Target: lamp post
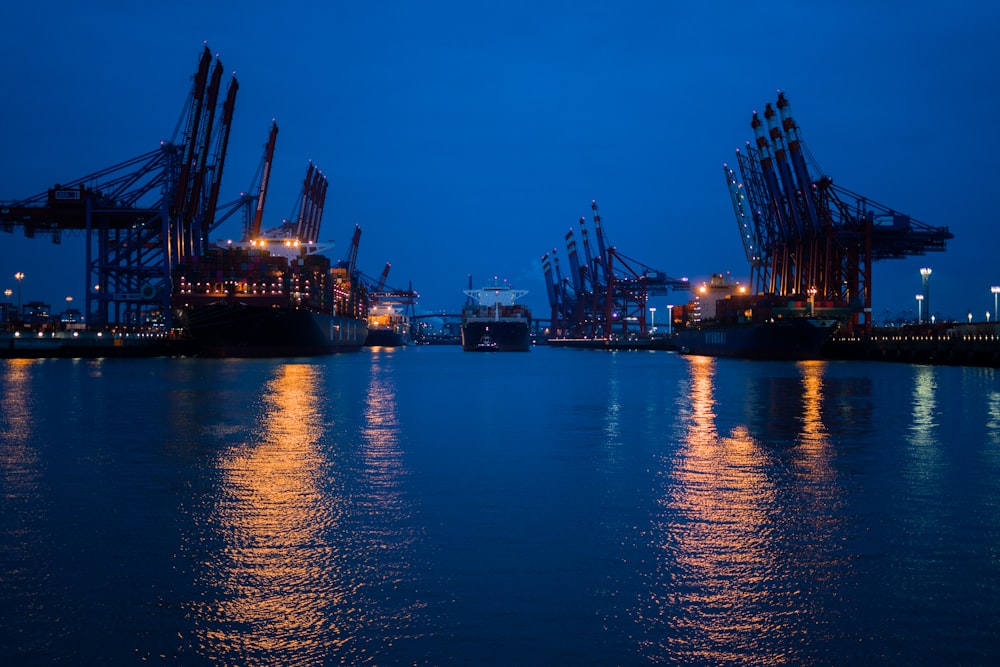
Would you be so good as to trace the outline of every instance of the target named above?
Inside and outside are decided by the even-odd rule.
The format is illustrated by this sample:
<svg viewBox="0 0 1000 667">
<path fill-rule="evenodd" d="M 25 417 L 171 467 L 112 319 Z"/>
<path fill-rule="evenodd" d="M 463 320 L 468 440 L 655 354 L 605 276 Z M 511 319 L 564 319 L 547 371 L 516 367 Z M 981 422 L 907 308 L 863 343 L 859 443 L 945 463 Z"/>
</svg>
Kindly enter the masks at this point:
<svg viewBox="0 0 1000 667">
<path fill-rule="evenodd" d="M 14 276 L 18 283 L 18 314 L 19 320 L 22 309 L 21 286 L 21 282 L 24 277 L 24 272 L 18 272 L 14 274 Z"/>
<path fill-rule="evenodd" d="M 10 298 L 13 293 L 13 289 L 7 288 L 3 291 L 6 298 L 7 306 L 5 310 L 5 318 L 8 322 L 11 319 L 10 314 L 10 306 L 11 308 Z"/>
<path fill-rule="evenodd" d="M 991 286 L 991 291 L 994 296 L 994 315 L 1000 317 L 1000 309 L 998 309 L 998 295 L 1000 295 L 1000 286 Z"/>
<path fill-rule="evenodd" d="M 651 314 L 651 332 L 655 331 L 655 316 L 656 308 L 654 307 L 650 307 L 649 310 Z"/>
<path fill-rule="evenodd" d="M 669 303 L 666 307 L 668 308 L 668 336 L 672 336 L 672 311 L 673 305 Z"/>
<path fill-rule="evenodd" d="M 922 322 L 921 309 L 922 303 L 925 298 L 923 294 L 915 294 L 915 296 L 918 306 L 918 315 L 917 322 L 918 324 Z"/>
<path fill-rule="evenodd" d="M 926 301 L 928 317 L 930 314 L 929 287 L 929 279 L 932 272 L 931 268 L 924 267 L 920 269 L 920 274 L 922 278 L 924 300 Z"/>
</svg>

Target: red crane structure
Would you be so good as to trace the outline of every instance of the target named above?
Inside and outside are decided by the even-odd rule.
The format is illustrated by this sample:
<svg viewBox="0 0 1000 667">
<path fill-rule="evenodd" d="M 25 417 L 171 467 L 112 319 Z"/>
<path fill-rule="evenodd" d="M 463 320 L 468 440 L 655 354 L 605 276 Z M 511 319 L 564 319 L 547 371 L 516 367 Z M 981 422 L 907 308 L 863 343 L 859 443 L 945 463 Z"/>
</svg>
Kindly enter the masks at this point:
<svg viewBox="0 0 1000 667">
<path fill-rule="evenodd" d="M 257 194 L 253 199 L 255 206 L 252 216 L 247 216 L 244 226 L 243 242 L 249 242 L 258 238 L 261 233 L 265 205 L 278 130 L 277 124 L 273 121 L 272 124 L 259 175 Z"/>
<path fill-rule="evenodd" d="M 593 257 L 583 216 L 579 222 L 585 261 L 581 263 L 572 228 L 565 236 L 571 274 L 565 280 L 561 275 L 555 249 L 541 258 L 551 312 L 551 337 L 613 340 L 648 335 L 646 323 L 646 304 L 650 296 L 665 295 L 677 290 L 689 290 L 689 281 L 685 278 L 677 279 L 626 256 L 606 243 L 597 204 L 594 200 L 592 208 L 598 251 Z"/>
<path fill-rule="evenodd" d="M 379 278 L 375 288 L 375 292 L 379 292 L 383 290 L 385 286 L 391 267 L 391 263 L 387 262 Z"/>
<path fill-rule="evenodd" d="M 847 331 L 871 332 L 872 268 L 873 261 L 922 255 L 932 251 L 944 251 L 946 241 L 954 237 L 946 227 L 932 227 L 835 184 L 807 156 L 798 125 L 794 121 L 787 98 L 780 91 L 775 106 L 767 103 L 762 118 L 754 111 L 750 124 L 755 136 L 753 145 L 748 141 L 745 152 L 737 151 L 737 164 L 742 182 L 733 168 L 722 165 L 751 272 L 751 287 L 754 293 L 765 293 L 815 303 L 817 311 L 844 316 Z"/>
<path fill-rule="evenodd" d="M 170 326 L 171 270 L 183 256 L 205 252 L 209 233 L 218 226 L 217 204 L 238 86 L 235 77 L 231 79 L 222 106 L 218 106 L 223 70 L 221 62 L 205 45 L 185 108 L 186 123 L 183 134 L 147 153 L 83 177 L 57 184 L 41 194 L 17 201 L 0 203 L 0 231 L 11 232 L 20 227 L 28 238 L 46 234 L 55 243 L 60 243 L 64 231 L 82 231 L 86 238 L 86 314 L 88 325 Z"/>
<path fill-rule="evenodd" d="M 259 179 L 256 195 L 244 197 L 244 207 L 255 201 L 256 207 L 252 213 L 245 216 L 243 244 L 247 246 L 272 247 L 276 244 L 289 247 L 292 254 L 309 254 L 320 251 L 321 245 L 318 241 L 328 183 L 321 171 L 309 162 L 303 184 L 295 205 L 296 215 L 293 221 L 286 220 L 276 227 L 266 230 L 261 229 L 275 139 L 277 134 L 277 126 L 273 124 L 261 166 L 258 171 Z"/>
<path fill-rule="evenodd" d="M 419 294 L 412 289 L 412 281 L 406 290 L 387 286 L 388 276 L 392 265 L 387 261 L 382 272 L 377 280 L 367 280 L 369 286 L 368 293 L 369 302 L 371 306 L 382 305 L 405 306 L 404 312 L 409 316 L 415 315 L 412 308 L 416 305 Z"/>
</svg>

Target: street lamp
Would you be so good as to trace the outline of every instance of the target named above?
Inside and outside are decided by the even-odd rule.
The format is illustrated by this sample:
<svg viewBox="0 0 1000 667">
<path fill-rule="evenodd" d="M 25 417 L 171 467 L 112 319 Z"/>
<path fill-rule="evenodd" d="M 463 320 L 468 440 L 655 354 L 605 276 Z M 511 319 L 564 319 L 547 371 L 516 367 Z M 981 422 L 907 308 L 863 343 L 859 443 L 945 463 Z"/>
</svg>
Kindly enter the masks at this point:
<svg viewBox="0 0 1000 667">
<path fill-rule="evenodd" d="M 668 309 L 668 336 L 672 336 L 672 311 L 673 305 L 669 304 L 666 306 Z"/>
<path fill-rule="evenodd" d="M 996 315 L 1000 313 L 1000 309 L 998 309 L 998 295 L 1000 295 L 1000 286 L 991 286 L 991 291 L 994 296 L 994 314 Z"/>
<path fill-rule="evenodd" d="M 20 319 L 20 314 L 22 310 L 21 287 L 21 282 L 24 277 L 24 272 L 18 272 L 14 274 L 14 276 L 18 283 L 18 314 Z"/>
<path fill-rule="evenodd" d="M 924 267 L 920 269 L 920 274 L 922 278 L 924 299 L 926 301 L 928 317 L 930 314 L 929 287 L 929 279 L 932 272 L 931 268 Z"/>
<path fill-rule="evenodd" d="M 925 298 L 923 294 L 915 294 L 915 296 L 918 306 L 918 315 L 917 322 L 918 324 L 922 322 L 921 311 L 922 302 L 923 302 Z"/>
<path fill-rule="evenodd" d="M 5 318 L 8 322 L 11 319 L 10 314 L 10 306 L 11 308 L 10 298 L 13 293 L 13 289 L 7 288 L 3 291 L 6 298 L 7 306 L 5 310 Z"/>
<path fill-rule="evenodd" d="M 655 331 L 655 315 L 656 309 L 655 307 L 651 307 L 649 308 L 651 315 L 651 331 Z"/>
</svg>

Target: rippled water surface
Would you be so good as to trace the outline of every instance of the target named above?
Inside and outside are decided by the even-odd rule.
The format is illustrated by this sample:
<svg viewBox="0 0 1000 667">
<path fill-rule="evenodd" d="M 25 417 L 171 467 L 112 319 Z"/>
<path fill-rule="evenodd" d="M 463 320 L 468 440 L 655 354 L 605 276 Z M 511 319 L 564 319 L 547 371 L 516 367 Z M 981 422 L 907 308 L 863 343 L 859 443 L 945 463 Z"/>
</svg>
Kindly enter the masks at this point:
<svg viewBox="0 0 1000 667">
<path fill-rule="evenodd" d="M 0 360 L 0 664 L 369 665 L 526 664 L 982 664 L 1000 664 L 1000 375 L 990 369 L 847 363 L 756 363 L 649 352 L 614 353 L 538 348 L 527 354 L 463 354 L 459 347 L 422 347 L 295 360 Z"/>
</svg>

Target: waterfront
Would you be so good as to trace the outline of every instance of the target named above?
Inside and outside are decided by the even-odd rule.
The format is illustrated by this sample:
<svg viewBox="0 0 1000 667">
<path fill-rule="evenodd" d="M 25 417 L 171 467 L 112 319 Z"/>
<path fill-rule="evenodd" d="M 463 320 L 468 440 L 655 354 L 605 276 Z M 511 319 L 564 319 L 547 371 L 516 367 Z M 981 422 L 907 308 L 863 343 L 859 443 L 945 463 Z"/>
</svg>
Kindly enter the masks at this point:
<svg viewBox="0 0 1000 667">
<path fill-rule="evenodd" d="M 137 359 L 0 361 L 0 660 L 5 665 L 92 664 L 656 664 L 996 664 L 1000 642 L 1000 379 L 995 369 L 850 362 L 754 362 L 685 357 L 662 351 L 616 352 L 537 348 L 526 354 L 463 354 L 458 346 L 428 346 L 292 360 Z"/>
</svg>

